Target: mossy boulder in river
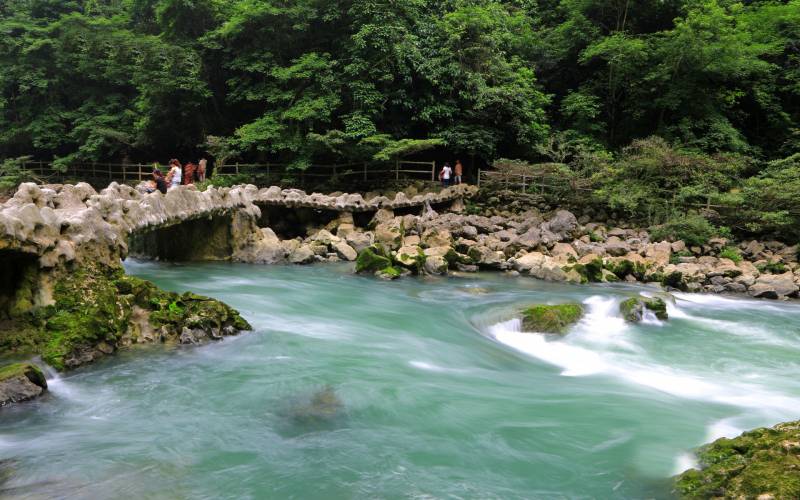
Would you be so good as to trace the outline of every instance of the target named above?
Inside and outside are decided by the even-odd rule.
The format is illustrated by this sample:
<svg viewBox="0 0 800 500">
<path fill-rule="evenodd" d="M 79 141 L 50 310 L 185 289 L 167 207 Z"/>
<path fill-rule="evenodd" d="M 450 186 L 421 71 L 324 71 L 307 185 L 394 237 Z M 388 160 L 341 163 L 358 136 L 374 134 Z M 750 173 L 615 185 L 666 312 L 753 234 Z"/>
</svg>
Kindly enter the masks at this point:
<svg viewBox="0 0 800 500">
<path fill-rule="evenodd" d="M 772 428 L 762 428 L 747 432 L 733 439 L 723 438 L 700 448 L 697 453 L 701 469 L 689 469 L 676 477 L 675 490 L 682 499 L 694 499 L 720 498 L 729 499 L 800 499 L 800 421 L 778 424 Z"/>
<path fill-rule="evenodd" d="M 45 377 L 42 371 L 34 365 L 29 363 L 16 363 L 0 368 L 0 407 L 10 404 L 30 400 L 39 396 L 47 390 L 47 385 Z"/>
<path fill-rule="evenodd" d="M 373 273 L 392 266 L 392 262 L 381 245 L 372 245 L 360 251 L 356 259 L 356 273 Z"/>
<path fill-rule="evenodd" d="M 394 266 L 391 258 L 382 245 L 376 244 L 363 249 L 358 255 L 356 259 L 356 273 L 370 273 L 382 279 L 391 280 L 398 278 L 405 274 L 411 274 L 405 268 Z"/>
<path fill-rule="evenodd" d="M 528 332 L 551 333 L 564 335 L 571 325 L 577 322 L 583 315 L 583 307 L 579 304 L 570 304 L 548 305 L 538 304 L 526 308 L 523 312 L 522 327 L 524 331 Z"/>
<path fill-rule="evenodd" d="M 665 301 L 658 297 L 639 297 L 634 297 L 624 300 L 620 305 L 620 311 L 627 322 L 640 322 L 644 316 L 645 310 L 651 310 L 659 320 L 668 320 L 668 315 Z"/>
</svg>

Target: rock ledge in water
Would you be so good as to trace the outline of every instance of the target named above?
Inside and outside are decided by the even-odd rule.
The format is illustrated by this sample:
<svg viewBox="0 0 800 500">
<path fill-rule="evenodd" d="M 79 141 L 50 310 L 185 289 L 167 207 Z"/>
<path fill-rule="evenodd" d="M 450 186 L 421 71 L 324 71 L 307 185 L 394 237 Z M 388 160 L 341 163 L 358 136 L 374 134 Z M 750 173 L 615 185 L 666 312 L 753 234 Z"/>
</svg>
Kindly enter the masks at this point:
<svg viewBox="0 0 800 500">
<path fill-rule="evenodd" d="M 0 368 L 0 407 L 10 404 L 30 400 L 39 396 L 47 390 L 47 385 L 45 377 L 41 370 L 33 364 L 27 363 L 17 363 Z"/>
<path fill-rule="evenodd" d="M 583 315 L 583 307 L 579 304 L 570 304 L 548 305 L 537 304 L 528 308 L 523 311 L 522 327 L 524 331 L 529 332 L 565 334 L 570 326 L 580 320 Z"/>
<path fill-rule="evenodd" d="M 645 310 L 651 310 L 659 320 L 668 320 L 668 315 L 665 301 L 658 297 L 640 297 L 628 298 L 620 304 L 620 311 L 626 321 L 634 323 L 640 322 L 643 318 Z"/>
<path fill-rule="evenodd" d="M 680 497 L 686 499 L 724 498 L 729 499 L 800 499 L 800 421 L 779 424 L 771 428 L 762 428 L 747 432 L 733 439 L 723 438 L 702 447 L 697 452 L 701 469 L 690 469 L 676 477 L 675 488 Z"/>
</svg>

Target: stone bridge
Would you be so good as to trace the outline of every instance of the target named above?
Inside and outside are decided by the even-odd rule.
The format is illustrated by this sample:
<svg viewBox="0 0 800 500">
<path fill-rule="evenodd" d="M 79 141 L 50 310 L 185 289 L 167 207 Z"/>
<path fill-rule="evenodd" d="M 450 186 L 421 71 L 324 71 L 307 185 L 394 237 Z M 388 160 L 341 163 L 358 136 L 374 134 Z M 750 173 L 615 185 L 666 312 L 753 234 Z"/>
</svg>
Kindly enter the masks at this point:
<svg viewBox="0 0 800 500">
<path fill-rule="evenodd" d="M 144 194 L 128 186 L 115 183 L 98 193 L 89 184 L 40 187 L 34 184 L 23 184 L 11 199 L 0 206 L 0 252 L 14 251 L 36 256 L 42 268 L 88 258 L 115 266 L 128 255 L 128 235 L 166 229 L 177 225 L 235 215 L 256 223 L 267 212 L 273 209 L 307 209 L 329 213 L 335 216 L 341 213 L 370 214 L 382 209 L 399 210 L 422 210 L 426 205 L 441 206 L 462 200 L 473 195 L 477 188 L 464 185 L 445 189 L 440 192 L 408 196 L 400 191 L 392 199 L 377 195 L 365 200 L 361 194 L 342 194 L 334 196 L 275 187 L 260 189 L 250 185 L 230 188 L 211 188 L 201 192 L 190 186 L 169 191 L 165 196 L 160 193 Z M 250 240 L 233 242 L 240 245 L 256 244 L 258 238 L 251 234 L 234 235 Z"/>
</svg>

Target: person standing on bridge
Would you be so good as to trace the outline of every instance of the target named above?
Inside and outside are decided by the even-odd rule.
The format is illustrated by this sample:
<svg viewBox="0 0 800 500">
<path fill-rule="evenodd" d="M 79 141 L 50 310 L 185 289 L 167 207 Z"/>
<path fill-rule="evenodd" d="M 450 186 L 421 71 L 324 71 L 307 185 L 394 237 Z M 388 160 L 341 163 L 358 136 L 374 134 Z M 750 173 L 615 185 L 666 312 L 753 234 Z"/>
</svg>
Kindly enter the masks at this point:
<svg viewBox="0 0 800 500">
<path fill-rule="evenodd" d="M 196 165 L 190 162 L 183 166 L 182 179 L 182 184 L 186 185 L 193 184 L 194 182 L 196 170 Z"/>
<path fill-rule="evenodd" d="M 460 160 L 456 160 L 455 166 L 454 169 L 454 184 L 462 184 L 463 166 Z"/>
<path fill-rule="evenodd" d="M 206 177 L 207 159 L 203 158 L 199 160 L 196 172 L 196 177 L 198 182 L 202 182 L 205 181 Z"/>
<path fill-rule="evenodd" d="M 172 159 L 170 162 L 170 170 L 168 174 L 166 179 L 169 185 L 169 189 L 175 188 L 181 185 L 182 177 L 182 168 L 180 162 L 176 159 Z"/>
<path fill-rule="evenodd" d="M 442 183 L 442 186 L 446 188 L 450 185 L 450 182 L 452 174 L 452 170 L 449 163 L 445 163 L 440 173 L 440 179 Z"/>
</svg>

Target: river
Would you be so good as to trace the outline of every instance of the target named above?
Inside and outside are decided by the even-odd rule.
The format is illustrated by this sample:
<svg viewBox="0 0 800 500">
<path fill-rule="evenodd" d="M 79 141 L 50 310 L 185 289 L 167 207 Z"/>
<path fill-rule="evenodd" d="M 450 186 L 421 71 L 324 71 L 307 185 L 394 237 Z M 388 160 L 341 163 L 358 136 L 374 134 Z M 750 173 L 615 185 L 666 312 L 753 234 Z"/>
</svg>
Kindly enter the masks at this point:
<svg viewBox="0 0 800 500">
<path fill-rule="evenodd" d="M 50 375 L 51 394 L 37 401 L 1 410 L 0 419 L 0 464 L 13 473 L 1 495 L 8 498 L 328 498 L 670 498 L 670 476 L 692 464 L 690 449 L 717 437 L 800 417 L 800 305 L 704 295 L 678 295 L 669 321 L 627 325 L 616 310 L 621 299 L 646 288 L 639 286 L 564 285 L 494 274 L 382 281 L 350 274 L 350 265 L 300 267 L 127 262 L 128 271 L 176 292 L 188 290 L 222 299 L 242 312 L 256 331 L 202 347 L 139 347 L 66 375 Z M 589 314 L 562 340 L 520 332 L 516 311 L 527 303 L 583 301 Z"/>
</svg>

